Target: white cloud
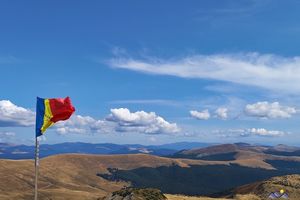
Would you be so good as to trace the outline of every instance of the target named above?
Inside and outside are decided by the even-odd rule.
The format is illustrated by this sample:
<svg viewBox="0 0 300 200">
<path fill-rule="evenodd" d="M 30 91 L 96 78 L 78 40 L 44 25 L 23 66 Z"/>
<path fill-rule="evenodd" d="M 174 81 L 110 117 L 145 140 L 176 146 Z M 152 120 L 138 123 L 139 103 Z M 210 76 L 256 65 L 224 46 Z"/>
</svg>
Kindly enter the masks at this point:
<svg viewBox="0 0 300 200">
<path fill-rule="evenodd" d="M 21 107 L 17 106 L 8 100 L 0 100 L 0 127 L 17 126 L 33 126 L 35 122 L 35 113 L 32 111 L 28 109 Z"/>
<path fill-rule="evenodd" d="M 119 108 L 117 109 L 111 109 L 111 113 L 106 119 L 106 120 L 114 122 L 118 124 L 116 130 L 122 132 L 136 132 L 148 134 L 167 134 L 178 133 L 180 129 L 179 128 L 176 123 L 170 123 L 154 113 L 155 112 L 149 112 L 149 113 L 144 111 L 130 112 L 130 110 L 126 108 Z"/>
<path fill-rule="evenodd" d="M 245 110 L 245 114 L 249 116 L 251 116 L 263 118 L 273 118 L 271 119 L 278 118 L 289 118 L 294 114 L 297 112 L 295 108 L 281 105 L 277 102 L 270 103 L 266 101 L 262 102 L 258 102 L 254 104 L 250 104 L 246 105 Z"/>
<path fill-rule="evenodd" d="M 228 117 L 228 109 L 226 108 L 221 108 L 223 107 L 219 108 L 215 111 L 217 117 L 223 120 L 226 120 Z"/>
<path fill-rule="evenodd" d="M 57 123 L 52 127 L 60 134 L 75 133 L 79 134 L 100 133 L 127 132 L 132 132 L 148 134 L 167 134 L 178 133 L 180 129 L 179 128 L 176 123 L 170 123 L 161 117 L 152 112 L 139 111 L 132 113 L 126 108 L 122 108 L 118 109 L 111 109 L 111 114 L 106 118 L 101 120 L 95 119 L 89 116 L 73 115 L 69 120 L 63 121 Z M 0 100 L 0 127 L 29 126 L 33 126 L 35 123 L 35 112 L 15 105 L 8 100 Z"/>
<path fill-rule="evenodd" d="M 200 78 L 211 79 L 253 86 L 266 88 L 267 89 L 292 93 L 296 93 L 300 92 L 300 57 L 283 57 L 267 54 L 248 53 L 244 54 L 224 54 L 202 55 L 186 56 L 188 57 L 167 60 L 156 58 L 146 59 L 133 59 L 129 57 L 112 58 L 108 63 L 111 67 L 127 69 L 151 74 L 168 75 L 176 76 L 184 78 Z"/>
<path fill-rule="evenodd" d="M 63 135 L 69 133 L 84 134 L 90 133 L 89 132 L 90 130 L 88 126 L 84 128 L 73 128 L 69 126 L 63 126 L 65 127 L 60 127 L 55 130 L 58 132 L 58 133 Z"/>
<path fill-rule="evenodd" d="M 206 120 L 210 119 L 211 116 L 209 111 L 206 109 L 207 110 L 200 111 L 192 110 L 190 111 L 190 115 L 194 118 L 201 120 Z M 221 108 L 217 108 L 215 112 L 215 117 L 220 119 L 225 120 L 228 118 L 228 109 L 223 107 L 219 107 Z"/>
<path fill-rule="evenodd" d="M 208 110 L 206 109 L 207 110 L 200 111 L 192 110 L 190 111 L 190 115 L 194 118 L 201 120 L 208 120 L 210 118 L 210 114 Z"/>
<path fill-rule="evenodd" d="M 45 135 L 41 135 L 43 136 L 40 136 L 37 138 L 39 142 L 43 142 L 47 141 L 47 139 Z M 35 139 L 34 137 L 33 142 Z"/>
<path fill-rule="evenodd" d="M 286 135 L 287 133 L 283 131 L 275 130 L 270 130 L 263 128 L 251 128 L 247 129 L 235 129 L 221 130 L 217 130 L 213 131 L 213 133 L 218 135 L 218 136 L 227 138 L 230 137 L 249 137 L 253 136 L 264 137 L 278 137 Z"/>
<path fill-rule="evenodd" d="M 6 131 L 1 131 L 0 134 L 1 137 L 14 137 L 15 135 L 15 133 L 14 132 Z"/>
<path fill-rule="evenodd" d="M 103 120 L 97 120 L 89 116 L 73 115 L 69 120 L 65 121 L 58 122 L 55 126 L 57 127 L 56 130 L 59 134 L 63 134 L 72 133 L 80 134 L 99 133 L 108 133 L 113 132 L 113 127 L 109 125 L 111 123 L 107 123 Z"/>
<path fill-rule="evenodd" d="M 12 140 L 15 136 L 15 133 L 10 131 L 0 131 L 0 142 L 8 142 Z"/>
<path fill-rule="evenodd" d="M 262 128 L 250 128 L 252 129 L 248 129 L 247 132 L 248 133 L 251 135 L 264 136 L 281 136 L 285 135 L 285 132 L 276 130 L 269 130 Z"/>
<path fill-rule="evenodd" d="M 139 111 L 132 113 L 126 108 L 121 108 L 117 109 L 111 109 L 111 112 L 106 119 L 100 120 L 95 119 L 89 116 L 84 116 L 76 115 L 72 116 L 69 120 L 57 123 L 56 131 L 60 134 L 74 133 L 79 134 L 102 133 L 114 133 L 121 132 L 151 134 L 170 134 L 179 132 L 178 126 L 174 123 L 170 123 L 164 120 L 162 117 L 158 116 L 153 112 L 148 113 L 143 111 Z"/>
</svg>

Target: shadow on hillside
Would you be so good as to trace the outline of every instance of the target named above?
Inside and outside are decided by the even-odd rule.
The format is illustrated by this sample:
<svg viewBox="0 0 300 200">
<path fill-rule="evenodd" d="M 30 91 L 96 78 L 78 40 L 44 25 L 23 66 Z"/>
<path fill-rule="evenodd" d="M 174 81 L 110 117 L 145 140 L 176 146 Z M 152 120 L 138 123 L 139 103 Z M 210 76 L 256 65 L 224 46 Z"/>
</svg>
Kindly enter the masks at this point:
<svg viewBox="0 0 300 200">
<path fill-rule="evenodd" d="M 242 185 L 264 180 L 265 180 L 271 177 L 285 175 L 287 174 L 300 173 L 300 165 L 295 167 L 292 163 L 283 163 L 286 161 L 281 161 L 281 163 L 275 163 L 281 166 L 292 165 L 293 167 L 286 170 L 282 167 L 278 170 L 270 170 L 259 168 L 244 167 L 236 164 L 226 165 L 193 165 L 188 168 L 185 168 L 175 165 L 168 167 L 164 166 L 156 168 L 144 167 L 131 170 L 127 170 L 109 169 L 110 174 L 96 174 L 99 176 L 111 181 L 119 181 L 121 180 L 131 182 L 133 187 L 141 188 L 145 188 L 149 187 L 158 188 L 164 193 L 176 194 L 195 195 L 217 196 L 222 194 L 222 193 L 231 189 Z"/>
</svg>

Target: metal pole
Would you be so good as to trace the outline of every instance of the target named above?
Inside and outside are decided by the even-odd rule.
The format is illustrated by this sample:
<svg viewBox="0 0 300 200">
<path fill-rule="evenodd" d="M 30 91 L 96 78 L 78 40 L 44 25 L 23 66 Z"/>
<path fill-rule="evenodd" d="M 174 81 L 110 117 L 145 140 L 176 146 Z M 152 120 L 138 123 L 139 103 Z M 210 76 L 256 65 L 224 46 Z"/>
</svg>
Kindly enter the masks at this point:
<svg viewBox="0 0 300 200">
<path fill-rule="evenodd" d="M 34 200 L 38 200 L 38 196 L 37 198 L 38 192 L 38 178 L 39 162 L 39 144 L 38 137 L 36 137 L 35 144 L 36 142 L 35 147 L 35 189 Z"/>
</svg>

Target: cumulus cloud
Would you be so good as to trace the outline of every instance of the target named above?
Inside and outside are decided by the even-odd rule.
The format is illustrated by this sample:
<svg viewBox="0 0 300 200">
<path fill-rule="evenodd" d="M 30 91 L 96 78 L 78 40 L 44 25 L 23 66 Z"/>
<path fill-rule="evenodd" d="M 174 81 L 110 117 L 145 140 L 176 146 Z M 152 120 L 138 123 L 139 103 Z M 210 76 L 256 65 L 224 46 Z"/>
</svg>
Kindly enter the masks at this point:
<svg viewBox="0 0 300 200">
<path fill-rule="evenodd" d="M 171 123 L 167 121 L 153 112 L 138 111 L 136 112 L 130 112 L 130 110 L 126 108 L 120 108 L 116 109 L 111 109 L 111 113 L 106 119 L 106 120 L 114 122 L 118 124 L 118 126 L 116 130 L 122 132 L 138 132 L 148 134 L 167 134 L 178 133 L 180 130 L 176 123 Z"/>
<path fill-rule="evenodd" d="M 56 132 L 60 134 L 75 133 L 79 134 L 100 133 L 127 132 L 131 132 L 149 134 L 169 134 L 178 133 L 180 130 L 176 123 L 170 123 L 160 116 L 156 115 L 156 113 L 152 112 L 139 111 L 135 112 L 130 112 L 130 110 L 126 108 L 121 108 L 117 109 L 111 109 L 111 113 L 104 119 L 96 119 L 92 117 L 88 116 L 74 115 L 68 120 L 58 122 L 51 128 L 56 130 Z M 35 112 L 25 108 L 17 106 L 8 100 L 0 100 L 0 127 L 29 126 L 33 126 L 35 123 Z M 1 134 L 3 137 L 4 133 Z"/>
<path fill-rule="evenodd" d="M 190 111 L 190 115 L 194 118 L 201 120 L 208 120 L 210 118 L 210 114 L 208 110 L 206 109 L 207 110 L 200 111 L 192 110 Z"/>
<path fill-rule="evenodd" d="M 93 118 L 89 116 L 73 115 L 69 120 L 65 121 L 58 122 L 56 126 L 56 131 L 60 134 L 74 133 L 79 134 L 99 133 L 106 133 L 113 132 L 113 128 L 107 123 L 103 120 L 98 120 Z"/>
<path fill-rule="evenodd" d="M 17 126 L 33 126 L 35 122 L 35 113 L 32 111 L 28 109 L 21 107 L 17 106 L 10 101 L 8 100 L 0 100 L 0 127 Z"/>
<path fill-rule="evenodd" d="M 63 122 L 59 122 L 57 126 L 56 131 L 61 134 L 74 133 L 80 134 L 99 133 L 106 133 L 127 132 L 149 134 L 170 134 L 179 132 L 179 127 L 174 123 L 170 123 L 165 120 L 161 117 L 157 115 L 153 112 L 148 113 L 144 111 L 130 112 L 130 110 L 126 108 L 121 108 L 117 109 L 111 109 L 111 113 L 104 119 L 100 120 L 95 119 L 89 116 L 84 116 L 76 115 L 72 116 L 69 120 Z"/>
<path fill-rule="evenodd" d="M 56 130 L 57 132 L 58 133 L 62 135 L 70 133 L 82 134 L 86 134 L 89 133 L 90 130 L 88 126 L 86 127 L 79 128 L 75 128 L 70 126 L 65 125 L 65 126 L 57 128 Z"/>
<path fill-rule="evenodd" d="M 292 93 L 296 93 L 300 92 L 300 57 L 283 57 L 275 55 L 254 53 L 241 53 L 239 54 L 224 54 L 202 55 L 194 55 L 181 58 L 169 59 L 152 58 L 144 59 L 135 59 L 128 57 L 117 57 L 109 60 L 108 63 L 111 67 L 120 68 L 152 74 L 178 76 L 176 77 L 189 78 L 201 78 L 218 80 L 247 85 L 266 88 L 267 89 Z"/>
<path fill-rule="evenodd" d="M 215 112 L 217 117 L 223 120 L 226 120 L 228 117 L 228 109 L 226 108 L 220 107 L 222 108 L 218 108 Z"/>
<path fill-rule="evenodd" d="M 258 102 L 254 104 L 250 104 L 246 105 L 245 110 L 245 114 L 249 116 L 251 116 L 263 118 L 272 118 L 270 119 L 279 118 L 289 118 L 294 114 L 297 112 L 295 108 L 281 105 L 277 102 L 270 103 L 266 101 L 262 102 Z"/>
</svg>

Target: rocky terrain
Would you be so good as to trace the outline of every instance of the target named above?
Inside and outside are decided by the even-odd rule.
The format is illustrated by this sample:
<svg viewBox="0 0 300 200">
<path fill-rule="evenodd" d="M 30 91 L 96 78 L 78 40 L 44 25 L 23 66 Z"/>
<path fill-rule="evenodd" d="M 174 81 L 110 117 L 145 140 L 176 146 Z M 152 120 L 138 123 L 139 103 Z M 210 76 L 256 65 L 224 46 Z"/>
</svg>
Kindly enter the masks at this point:
<svg viewBox="0 0 300 200">
<path fill-rule="evenodd" d="M 147 188 L 145 189 L 127 188 L 114 192 L 108 196 L 104 198 L 101 199 L 106 200 L 164 200 L 168 199 L 166 197 L 160 190 L 156 189 Z"/>
</svg>

